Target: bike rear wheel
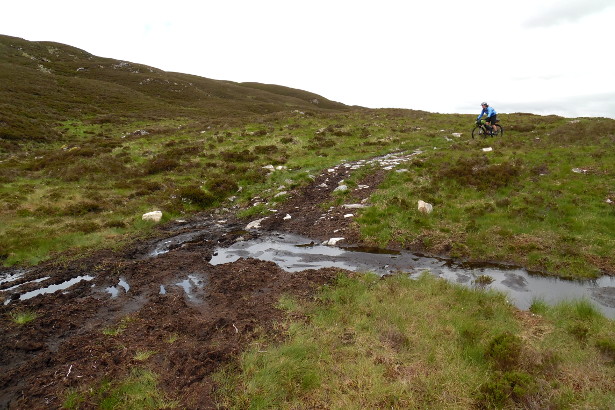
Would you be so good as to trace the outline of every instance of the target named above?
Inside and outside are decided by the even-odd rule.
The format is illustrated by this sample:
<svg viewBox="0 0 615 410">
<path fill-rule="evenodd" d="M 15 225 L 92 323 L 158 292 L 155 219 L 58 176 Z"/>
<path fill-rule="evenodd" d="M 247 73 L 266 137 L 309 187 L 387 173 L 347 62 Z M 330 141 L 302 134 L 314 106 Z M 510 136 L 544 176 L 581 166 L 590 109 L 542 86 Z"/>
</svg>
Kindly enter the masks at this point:
<svg viewBox="0 0 615 410">
<path fill-rule="evenodd" d="M 495 128 L 494 127 L 494 131 L 493 135 L 496 136 L 503 136 L 504 130 L 502 126 L 498 124 L 497 124 Z"/>
<path fill-rule="evenodd" d="M 480 137 L 485 138 L 485 129 L 481 126 L 476 126 L 472 131 L 472 137 L 473 139 L 482 138 Z"/>
</svg>

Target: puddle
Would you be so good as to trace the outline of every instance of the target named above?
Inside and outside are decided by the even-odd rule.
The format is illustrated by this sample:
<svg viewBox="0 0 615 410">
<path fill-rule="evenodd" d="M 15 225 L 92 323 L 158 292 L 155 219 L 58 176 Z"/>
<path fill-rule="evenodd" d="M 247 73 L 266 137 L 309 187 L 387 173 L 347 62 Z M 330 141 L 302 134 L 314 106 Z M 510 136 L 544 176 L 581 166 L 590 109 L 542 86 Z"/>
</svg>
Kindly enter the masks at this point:
<svg viewBox="0 0 615 410">
<path fill-rule="evenodd" d="M 426 270 L 435 275 L 456 283 L 473 286 L 476 278 L 484 275 L 492 278 L 494 282 L 484 287 L 505 292 L 512 304 L 526 311 L 537 298 L 551 305 L 566 300 L 587 299 L 607 317 L 615 319 L 615 277 L 606 276 L 590 281 L 574 281 L 531 274 L 523 269 L 492 264 L 464 264 L 445 259 L 428 257 L 404 251 L 400 252 L 369 248 L 337 247 L 321 245 L 311 239 L 291 234 L 267 234 L 257 239 L 238 242 L 227 248 L 217 248 L 210 262 L 213 265 L 233 262 L 241 258 L 252 258 L 274 262 L 286 271 L 295 272 L 307 269 L 318 269 L 326 267 L 340 268 L 360 272 L 373 272 L 380 275 L 402 272 L 417 274 Z"/>
<path fill-rule="evenodd" d="M 181 281 L 174 284 L 176 286 L 181 287 L 188 298 L 191 302 L 202 302 L 204 295 L 204 289 L 206 285 L 206 280 L 204 276 L 200 274 L 190 274 L 187 278 Z M 161 288 L 161 294 L 165 294 L 166 291 L 162 285 Z"/>
<path fill-rule="evenodd" d="M 200 240 L 207 233 L 204 231 L 195 231 L 197 232 L 192 232 L 180 234 L 169 238 L 167 238 L 162 241 L 157 243 L 152 250 L 148 254 L 149 257 L 155 257 L 167 253 L 172 250 L 186 243 L 194 242 Z"/>
<path fill-rule="evenodd" d="M 6 292 L 14 290 L 18 288 L 27 284 L 34 283 L 39 283 L 44 281 L 50 278 L 51 277 L 44 277 L 37 279 L 21 283 L 1 290 L 0 291 L 6 291 Z"/>
<path fill-rule="evenodd" d="M 0 284 L 13 282 L 19 279 L 25 275 L 29 271 L 25 269 L 17 268 L 19 269 L 13 269 L 0 273 Z"/>
<path fill-rule="evenodd" d="M 130 286 L 129 285 L 125 280 L 124 278 L 120 278 L 118 283 L 116 286 L 108 287 L 104 290 L 109 293 L 110 293 L 111 297 L 111 298 L 115 298 L 120 295 L 119 294 L 121 290 L 119 288 L 123 288 L 125 293 L 126 293 L 130 290 Z"/>
<path fill-rule="evenodd" d="M 95 277 L 87 275 L 82 275 L 84 276 L 79 276 L 58 284 L 51 285 L 46 287 L 27 292 L 20 295 L 19 300 L 27 300 L 39 295 L 45 294 L 49 294 L 54 293 L 61 290 L 64 290 L 82 281 L 91 281 Z M 10 299 L 4 302 L 5 306 L 10 303 Z"/>
</svg>

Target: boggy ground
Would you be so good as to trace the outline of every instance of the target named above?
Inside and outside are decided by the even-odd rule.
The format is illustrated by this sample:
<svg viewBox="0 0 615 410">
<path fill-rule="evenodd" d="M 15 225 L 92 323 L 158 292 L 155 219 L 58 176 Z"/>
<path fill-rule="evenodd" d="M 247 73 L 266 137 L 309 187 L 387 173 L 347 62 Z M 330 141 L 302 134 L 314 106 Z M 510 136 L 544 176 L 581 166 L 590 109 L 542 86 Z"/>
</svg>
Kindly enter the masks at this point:
<svg viewBox="0 0 615 410">
<path fill-rule="evenodd" d="M 197 408 L 214 408 L 215 384 L 210 375 L 221 366 L 233 363 L 244 348 L 263 334 L 278 338 L 281 334 L 279 325 L 283 314 L 275 305 L 282 294 L 291 294 L 301 298 L 310 297 L 320 286 L 333 280 L 340 269 L 309 270 L 297 273 L 285 272 L 273 263 L 250 259 L 214 266 L 208 263 L 216 246 L 226 245 L 256 233 L 243 230 L 249 220 L 236 219 L 232 214 L 197 215 L 192 220 L 172 223 L 162 227 L 158 238 L 137 243 L 122 252 L 100 251 L 84 259 L 62 263 L 47 263 L 31 268 L 16 279 L 7 280 L 15 270 L 0 271 L 0 296 L 10 302 L 0 305 L 0 408 L 57 408 L 62 406 L 68 391 L 90 388 L 96 390 L 103 380 L 120 380 L 128 375 L 130 368 L 148 368 L 159 376 L 159 388 L 180 407 Z M 341 206 L 325 209 L 320 204 L 331 201 L 331 193 L 350 172 L 349 168 L 340 166 L 317 177 L 309 187 L 289 194 L 289 199 L 272 215 L 262 221 L 260 229 L 291 232 L 322 240 L 334 237 L 345 237 L 347 243 L 358 243 L 358 234 L 349 217 L 345 217 L 350 211 Z M 361 188 L 352 190 L 344 203 L 358 203 L 368 197 L 384 176 L 384 171 L 377 170 L 361 181 Z M 83 280 L 67 289 L 22 300 L 17 299 L 29 291 L 64 282 L 83 275 Z M 10 313 L 33 310 L 38 317 L 24 326 L 13 323 Z M 95 395 L 87 395 L 83 408 L 95 408 Z"/>
</svg>

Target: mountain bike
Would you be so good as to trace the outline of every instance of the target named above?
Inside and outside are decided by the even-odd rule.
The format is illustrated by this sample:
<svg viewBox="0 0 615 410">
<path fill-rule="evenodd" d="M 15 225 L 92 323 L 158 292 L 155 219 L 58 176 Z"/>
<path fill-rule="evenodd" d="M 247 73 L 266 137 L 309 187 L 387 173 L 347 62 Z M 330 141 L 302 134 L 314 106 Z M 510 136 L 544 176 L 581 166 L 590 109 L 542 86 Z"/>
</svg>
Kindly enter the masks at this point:
<svg viewBox="0 0 615 410">
<path fill-rule="evenodd" d="M 475 139 L 480 137 L 485 138 L 490 136 L 494 136 L 503 135 L 504 130 L 502 126 L 499 124 L 499 120 L 496 120 L 496 124 L 492 125 L 492 131 L 488 130 L 484 119 L 482 119 L 476 125 L 472 131 L 472 138 Z"/>
</svg>

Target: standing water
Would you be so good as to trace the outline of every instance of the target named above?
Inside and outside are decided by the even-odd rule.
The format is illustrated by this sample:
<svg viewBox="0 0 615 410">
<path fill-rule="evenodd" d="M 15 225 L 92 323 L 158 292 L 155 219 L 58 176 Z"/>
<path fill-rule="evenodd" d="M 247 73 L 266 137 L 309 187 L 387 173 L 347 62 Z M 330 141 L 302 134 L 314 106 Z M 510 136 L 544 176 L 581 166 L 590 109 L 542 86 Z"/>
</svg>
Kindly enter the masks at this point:
<svg viewBox="0 0 615 410">
<path fill-rule="evenodd" d="M 512 303 L 519 308 L 527 310 L 535 299 L 551 304 L 567 300 L 587 299 L 608 318 L 615 318 L 615 277 L 604 277 L 589 281 L 574 281 L 531 274 L 523 269 L 493 264 L 463 264 L 445 259 L 421 256 L 409 252 L 359 248 L 326 246 L 299 235 L 274 233 L 265 235 L 257 239 L 238 242 L 227 248 L 218 248 L 209 262 L 213 265 L 233 262 L 241 258 L 252 258 L 274 262 L 287 271 L 291 272 L 328 267 L 340 268 L 360 272 L 373 272 L 380 275 L 402 272 L 418 273 L 426 271 L 453 282 L 472 286 L 478 277 L 487 276 L 494 280 L 487 287 L 505 292 Z"/>
</svg>

